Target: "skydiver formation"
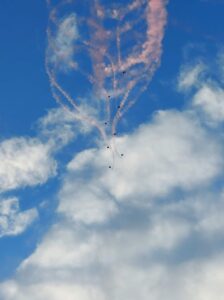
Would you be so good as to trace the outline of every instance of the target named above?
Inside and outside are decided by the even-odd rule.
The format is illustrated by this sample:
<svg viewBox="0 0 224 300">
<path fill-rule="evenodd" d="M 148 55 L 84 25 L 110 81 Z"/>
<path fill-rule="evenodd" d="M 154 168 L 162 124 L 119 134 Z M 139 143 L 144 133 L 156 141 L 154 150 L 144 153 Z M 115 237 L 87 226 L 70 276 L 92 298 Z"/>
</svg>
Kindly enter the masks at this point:
<svg viewBox="0 0 224 300">
<path fill-rule="evenodd" d="M 64 109 L 73 115 L 75 119 L 97 129 L 105 143 L 113 154 L 118 153 L 118 157 L 124 157 L 116 149 L 116 140 L 118 124 L 147 88 L 156 68 L 160 65 L 161 47 L 166 21 L 166 0 L 127 0 L 124 4 L 123 0 L 109 1 L 105 4 L 104 0 L 47 0 L 49 11 L 49 25 L 47 29 L 48 46 L 46 53 L 46 70 L 51 87 L 53 97 Z"/>
</svg>

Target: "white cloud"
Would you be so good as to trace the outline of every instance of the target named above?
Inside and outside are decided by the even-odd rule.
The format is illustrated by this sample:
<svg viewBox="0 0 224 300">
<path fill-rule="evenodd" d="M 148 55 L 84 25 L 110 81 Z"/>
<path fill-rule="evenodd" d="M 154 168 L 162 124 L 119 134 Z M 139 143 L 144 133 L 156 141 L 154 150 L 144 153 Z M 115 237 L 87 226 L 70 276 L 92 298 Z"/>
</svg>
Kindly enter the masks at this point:
<svg viewBox="0 0 224 300">
<path fill-rule="evenodd" d="M 144 205 L 150 203 L 154 198 L 165 196 L 176 189 L 193 190 L 199 186 L 205 185 L 222 171 L 223 163 L 222 148 L 215 139 L 206 133 L 191 115 L 172 111 L 168 112 L 161 112 L 156 115 L 153 123 L 142 126 L 133 134 L 116 139 L 116 148 L 126 154 L 123 158 L 116 156 L 113 170 L 107 168 L 113 155 L 111 151 L 107 149 L 97 150 L 86 150 L 77 155 L 68 165 L 68 174 L 61 191 L 58 212 L 65 214 L 68 218 L 88 224 L 104 222 L 109 217 L 117 214 L 119 202 L 132 201 L 138 205 Z"/>
<path fill-rule="evenodd" d="M 98 241 L 96 237 L 90 236 L 84 231 L 86 237 L 75 231 L 71 224 L 70 228 L 61 224 L 55 226 L 49 231 L 44 240 L 35 253 L 31 257 L 24 261 L 21 267 L 22 271 L 28 267 L 33 266 L 38 270 L 43 269 L 53 269 L 57 270 L 61 268 L 62 269 L 73 269 L 86 266 L 92 262 L 93 263 L 96 253 L 98 246 Z"/>
<path fill-rule="evenodd" d="M 94 286 L 90 286 L 86 284 L 84 287 L 80 287 L 78 284 L 70 283 L 64 283 L 60 281 L 53 281 L 49 280 L 49 282 L 45 282 L 29 286 L 30 287 L 23 286 L 22 288 L 17 284 L 13 281 L 6 285 L 6 288 L 3 287 L 2 294 L 4 298 L 7 297 L 7 299 L 12 300 L 16 298 L 18 300 L 29 300 L 27 299 L 40 300 L 48 299 L 57 300 L 63 300 L 61 299 L 72 300 L 76 299 L 83 300 L 104 300 L 100 291 Z"/>
<path fill-rule="evenodd" d="M 4 140 L 0 142 L 0 193 L 13 189 L 20 188 L 26 186 L 32 186 L 44 183 L 51 177 L 56 175 L 57 164 L 53 156 L 70 142 L 76 138 L 79 133 L 88 134 L 91 128 L 78 121 L 74 113 L 74 115 L 61 108 L 49 110 L 47 114 L 38 120 L 37 125 L 38 132 L 36 138 L 22 137 L 16 137 Z"/>
<path fill-rule="evenodd" d="M 119 200 L 123 200 L 133 198 L 135 202 L 140 198 L 147 201 L 156 197 L 165 195 L 177 188 L 185 190 L 191 190 L 200 185 L 206 184 L 222 170 L 223 163 L 222 154 L 222 150 L 213 138 L 206 133 L 194 117 L 185 113 L 180 113 L 173 111 L 168 112 L 161 112 L 156 115 L 152 124 L 144 125 L 139 128 L 134 134 L 129 136 L 118 138 L 116 142 L 118 151 L 119 150 L 125 154 L 124 159 L 117 158 L 113 172 L 102 170 L 102 177 L 98 176 L 97 181 L 108 188 L 111 194 Z M 100 161 L 106 164 L 104 156 L 105 150 L 101 155 L 93 153 L 92 161 L 97 165 Z M 74 172 L 76 168 L 74 159 Z"/>
<path fill-rule="evenodd" d="M 122 151 L 125 155 L 122 160 L 117 157 L 114 168 L 108 170 L 108 163 L 112 153 L 106 149 L 92 149 L 82 152 L 73 159 L 68 166 L 59 195 L 58 221 L 48 232 L 33 254 L 21 264 L 14 279 L 5 281 L 0 287 L 0 299 L 5 300 L 17 299 L 22 300 L 43 300 L 47 298 L 54 300 L 62 299 L 97 300 L 115 299 L 148 300 L 149 295 L 151 300 L 180 300 L 208 300 L 219 299 L 223 292 L 223 251 L 218 247 L 223 229 L 221 214 L 224 205 L 223 194 L 218 192 L 208 193 L 209 187 L 222 170 L 223 160 L 219 138 L 213 138 L 199 123 L 192 114 L 170 111 L 157 114 L 153 122 L 142 126 L 130 135 L 116 138 L 117 149 Z M 198 242 L 203 252 L 198 255 L 194 247 Z M 174 194 L 174 190 L 182 191 L 181 197 Z"/>
<path fill-rule="evenodd" d="M 191 249 L 193 241 L 189 239 L 199 230 L 199 235 L 207 239 L 206 228 L 198 228 L 202 213 L 208 217 L 213 214 L 213 210 L 209 211 L 211 207 L 213 198 L 204 199 L 202 194 L 197 200 L 187 199 L 169 204 L 157 205 L 146 210 L 148 215 L 142 225 L 140 220 L 137 225 L 133 226 L 134 221 L 130 216 L 129 225 L 122 224 L 116 228 L 111 227 L 92 229 L 64 222 L 53 227 L 39 246 L 36 252 L 22 264 L 16 278 L 1 284 L 0 295 L 3 300 L 17 299 L 22 300 L 30 299 L 31 295 L 33 300 L 44 300 L 47 296 L 53 300 L 68 299 L 90 300 L 95 299 L 128 299 L 133 300 L 137 297 L 142 300 L 147 300 L 149 295 L 151 300 L 161 300 L 165 298 L 169 300 L 205 300 L 222 299 L 223 291 L 223 279 L 224 255 L 223 250 L 219 255 L 199 253 L 199 258 Z M 185 247 L 189 255 L 186 259 L 185 254 L 180 252 L 181 247 Z M 127 207 L 121 211 L 122 218 L 127 218 Z M 206 247 L 210 247 L 211 240 L 208 239 Z M 216 200 L 219 203 L 218 196 Z"/>
<path fill-rule="evenodd" d="M 98 186 L 94 183 L 88 186 L 84 183 L 75 183 L 71 176 L 65 184 L 61 193 L 61 197 L 63 200 L 59 205 L 58 212 L 65 214 L 69 218 L 73 219 L 79 222 L 83 222 L 87 224 L 98 223 L 104 222 L 106 220 L 116 213 L 118 209 L 115 202 L 111 199 L 107 193 L 101 190 L 101 186 Z"/>
<path fill-rule="evenodd" d="M 49 110 L 47 114 L 43 117 L 38 120 L 39 134 L 43 140 L 46 140 L 46 143 L 49 144 L 54 152 L 59 150 L 76 138 L 78 134 L 86 134 L 90 132 L 91 128 L 86 124 L 77 119 L 76 114 L 71 111 L 70 113 L 63 108 L 53 109 Z"/>
<path fill-rule="evenodd" d="M 183 299 L 184 300 L 210 300 L 214 299 L 221 300 L 223 297 L 224 289 L 223 280 L 224 254 L 208 259 L 203 259 L 195 261 L 185 263 L 175 267 L 172 271 L 168 268 L 166 270 L 160 283 L 163 288 L 158 292 L 158 299 L 164 299 L 165 296 L 166 299 L 173 300 Z M 168 293 L 164 292 L 168 290 Z"/>
<path fill-rule="evenodd" d="M 56 162 L 52 159 L 50 154 L 50 150 L 48 146 L 43 144 L 37 139 L 27 139 L 22 137 L 20 138 L 12 138 L 4 141 L 0 143 L 0 192 L 5 192 L 5 191 L 25 186 L 31 186 L 44 183 L 48 178 L 56 174 Z"/>
<path fill-rule="evenodd" d="M 45 139 L 47 139 L 47 142 L 53 146 L 56 151 L 57 148 L 57 150 L 61 148 L 70 142 L 75 137 L 77 133 L 77 129 L 75 128 L 76 122 L 75 118 L 70 114 L 63 109 L 61 108 L 57 108 L 59 109 L 52 109 L 43 117 L 38 120 L 38 123 L 40 131 L 41 136 Z"/>
<path fill-rule="evenodd" d="M 206 66 L 200 62 L 194 65 L 188 64 L 182 66 L 180 72 L 178 80 L 178 90 L 183 92 L 190 91 L 194 88 L 193 93 L 190 100 L 191 107 L 194 111 L 198 111 L 201 115 L 200 117 L 210 125 L 214 126 L 224 121 L 224 92 L 223 87 L 221 83 L 224 77 L 223 60 L 224 62 L 223 56 L 224 58 L 223 52 L 219 52 L 216 59 L 214 63 L 208 62 Z"/>
<path fill-rule="evenodd" d="M 202 63 L 198 63 L 194 65 L 186 65 L 182 67 L 179 75 L 178 82 L 178 89 L 181 91 L 185 91 L 192 88 L 192 87 L 196 87 L 200 82 L 200 75 L 205 71 L 205 67 Z"/>
<path fill-rule="evenodd" d="M 9 198 L 7 199 L 1 199 L 0 202 L 0 237 L 7 236 L 11 236 L 20 234 L 25 231 L 30 224 L 37 218 L 38 214 L 37 210 L 35 209 L 31 209 L 24 211 L 21 212 L 19 209 L 19 202 L 17 198 Z"/>
<path fill-rule="evenodd" d="M 220 87 L 213 84 L 208 83 L 201 86 L 199 90 L 196 93 L 193 98 L 193 106 L 194 106 L 200 109 L 205 115 L 207 119 L 213 122 L 220 122 L 224 121 L 224 90 L 220 88 Z"/>
</svg>

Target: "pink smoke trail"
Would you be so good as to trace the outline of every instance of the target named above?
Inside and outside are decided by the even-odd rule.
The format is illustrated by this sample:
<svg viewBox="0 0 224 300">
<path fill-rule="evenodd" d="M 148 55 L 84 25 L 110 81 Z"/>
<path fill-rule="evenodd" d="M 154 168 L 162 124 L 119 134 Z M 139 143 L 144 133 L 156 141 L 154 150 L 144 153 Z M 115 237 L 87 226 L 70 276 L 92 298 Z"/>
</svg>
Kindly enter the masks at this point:
<svg viewBox="0 0 224 300">
<path fill-rule="evenodd" d="M 138 55 L 128 57 L 126 61 L 121 66 L 124 71 L 140 63 L 145 64 L 146 68 L 149 68 L 149 79 L 145 86 L 140 90 L 144 91 L 146 89 L 149 82 L 156 68 L 154 65 L 159 66 L 162 52 L 162 42 L 164 35 L 165 26 L 167 21 L 166 2 L 168 2 L 164 0 L 148 0 L 147 19 L 147 23 L 148 27 L 147 32 L 147 38 L 143 46 L 143 50 L 141 54 L 137 56 Z M 112 133 L 116 131 L 116 127 L 119 120 L 124 114 L 137 100 L 137 98 L 131 101 L 122 113 L 121 109 L 117 113 L 114 118 L 112 128 Z M 131 6 L 135 8 L 139 5 L 141 5 L 141 0 L 136 0 Z M 123 108 L 128 98 L 126 94 L 121 102 Z M 139 78 L 136 79 L 136 85 L 139 80 Z"/>
<path fill-rule="evenodd" d="M 88 116 L 88 111 L 80 111 L 80 104 L 76 101 L 77 95 L 71 94 L 62 87 L 61 81 L 57 80 L 57 74 L 60 75 L 60 69 L 57 64 L 57 60 L 52 62 L 50 58 L 46 60 L 46 68 L 51 85 L 61 96 L 56 93 L 52 94 L 63 107 L 68 106 L 68 109 L 74 109 L 80 119 L 96 127 L 105 141 L 115 134 L 118 122 L 146 89 L 153 75 L 160 63 L 162 51 L 162 42 L 164 35 L 164 31 L 167 19 L 166 6 L 167 0 L 134 0 L 125 6 L 120 0 L 120 6 L 114 8 L 110 1 L 105 5 L 101 0 L 91 0 L 89 3 L 89 13 L 81 16 L 77 15 L 77 27 L 86 28 L 90 35 L 84 36 L 80 35 L 78 39 L 73 46 L 73 52 L 69 60 L 58 57 L 59 61 L 66 61 L 72 71 L 85 77 L 92 87 L 92 92 L 94 96 L 94 102 L 90 99 L 87 103 L 90 108 L 100 107 L 99 116 L 94 120 L 92 116 Z M 46 0 L 50 9 L 50 13 L 48 33 L 49 48 L 53 53 L 56 52 L 54 40 L 60 25 L 61 12 L 64 5 L 72 2 L 72 0 L 62 0 L 58 5 L 53 6 L 50 0 Z M 86 57 L 92 62 L 92 69 L 87 69 L 72 55 L 79 52 L 81 54 L 84 50 Z M 106 27 L 107 19 L 113 19 L 114 27 Z M 90 1 L 80 0 L 76 0 L 77 5 L 81 5 Z M 144 30 L 139 29 L 139 23 L 144 21 Z M 109 125 L 106 128 L 103 124 Z"/>
<path fill-rule="evenodd" d="M 143 50 L 141 54 L 137 56 L 130 57 L 125 61 L 123 65 L 123 69 L 127 69 L 136 64 L 143 63 L 147 64 L 153 61 L 159 62 L 161 54 L 162 48 L 162 40 L 164 36 L 164 30 L 166 23 L 167 19 L 167 15 L 165 6 L 167 1 L 163 0 L 148 0 L 147 25 L 148 23 L 147 38 L 146 42 L 143 45 Z"/>
</svg>

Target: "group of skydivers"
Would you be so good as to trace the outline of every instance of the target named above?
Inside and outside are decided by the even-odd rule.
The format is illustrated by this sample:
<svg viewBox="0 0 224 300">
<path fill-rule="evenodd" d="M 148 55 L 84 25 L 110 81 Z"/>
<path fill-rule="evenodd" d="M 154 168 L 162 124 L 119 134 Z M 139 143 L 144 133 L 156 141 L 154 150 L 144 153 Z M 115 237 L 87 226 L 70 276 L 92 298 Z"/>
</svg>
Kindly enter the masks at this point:
<svg viewBox="0 0 224 300">
<path fill-rule="evenodd" d="M 118 104 L 117 109 L 120 109 L 122 107 L 119 105 Z M 123 75 L 126 74 L 126 71 L 123 71 L 122 73 Z M 122 158 L 124 155 L 123 153 L 120 154 Z M 112 167 L 110 164 L 108 168 L 111 169 Z M 109 123 L 106 122 L 103 124 L 107 125 Z M 114 135 L 115 136 L 116 136 L 116 132 L 112 134 Z M 108 149 L 111 147 L 107 146 L 107 150 Z M 110 99 L 110 95 L 108 95 L 109 100 Z"/>
</svg>

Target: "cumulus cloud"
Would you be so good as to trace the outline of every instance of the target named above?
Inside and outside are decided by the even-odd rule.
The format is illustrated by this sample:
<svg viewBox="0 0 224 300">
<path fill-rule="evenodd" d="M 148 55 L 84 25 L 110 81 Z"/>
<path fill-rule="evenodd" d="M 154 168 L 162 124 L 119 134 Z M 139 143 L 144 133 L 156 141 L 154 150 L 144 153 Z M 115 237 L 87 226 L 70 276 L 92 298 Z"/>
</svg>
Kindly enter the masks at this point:
<svg viewBox="0 0 224 300">
<path fill-rule="evenodd" d="M 165 195 L 176 188 L 180 188 L 184 190 L 192 189 L 196 186 L 205 184 L 222 170 L 222 165 L 221 150 L 214 140 L 210 139 L 194 118 L 177 112 L 160 112 L 155 118 L 154 122 L 150 125 L 144 125 L 131 137 L 124 137 L 124 148 L 122 144 L 122 138 L 117 142 L 118 148 L 120 147 L 125 154 L 125 159 L 117 165 L 115 172 L 108 176 L 105 181 L 111 192 L 119 199 L 130 198 L 133 194 L 136 199 L 139 196 L 151 198 Z M 194 179 L 191 178 L 194 173 Z"/>
<path fill-rule="evenodd" d="M 7 236 L 11 236 L 20 234 L 25 231 L 30 224 L 37 218 L 38 214 L 37 210 L 35 208 L 24 211 L 20 211 L 19 204 L 19 200 L 16 198 L 10 198 L 6 199 L 1 199 L 0 202 L 0 237 Z"/>
<path fill-rule="evenodd" d="M 7 291 L 3 288 L 2 295 L 10 298 L 6 299 L 14 299 L 15 296 L 19 300 L 33 299 L 37 300 L 50 299 L 59 300 L 63 299 L 70 300 L 76 299 L 85 300 L 90 300 L 89 296 L 91 295 L 91 299 L 96 300 L 103 300 L 102 293 L 93 286 L 85 285 L 85 288 L 80 287 L 78 284 L 62 282 L 52 281 L 41 284 L 34 285 L 27 287 L 24 286 L 22 289 L 14 282 L 10 282 L 7 286 Z"/>
<path fill-rule="evenodd" d="M 22 262 L 13 278 L 0 284 L 0 299 L 5 300 L 29 300 L 60 299 L 99 300 L 122 299 L 164 300 L 205 300 L 222 299 L 224 282 L 223 220 L 224 194 L 220 186 L 223 174 L 223 140 L 217 127 L 210 131 L 203 121 L 208 120 L 218 123 L 223 121 L 223 90 L 220 84 L 206 74 L 208 67 L 200 63 L 197 65 L 183 67 L 179 79 L 179 91 L 187 92 L 191 97 L 191 104 L 187 111 L 179 112 L 174 110 L 157 112 L 151 122 L 142 125 L 132 133 L 114 138 L 110 144 L 115 146 L 116 151 L 106 147 L 86 150 L 75 156 L 67 166 L 58 195 L 57 217 L 55 223 L 48 231 L 33 253 Z M 52 153 L 68 143 L 82 129 L 73 124 L 73 117 L 62 110 L 52 110 L 39 123 L 41 130 L 41 140 L 47 139 L 44 143 L 36 139 L 13 139 L 1 143 L 7 145 L 0 150 L 11 163 L 8 174 L 14 174 L 11 181 L 3 176 L 6 187 L 37 184 L 45 180 L 55 172 L 55 163 L 52 158 Z M 22 232 L 35 216 L 35 211 L 19 212 L 17 199 L 2 200 L 0 223 L 4 235 Z M 24 155 L 34 161 L 30 172 L 23 167 Z M 39 173 L 34 176 L 37 165 Z M 6 182 L 17 182 L 10 185 Z M 120 151 L 124 156 L 117 155 Z"/>
<path fill-rule="evenodd" d="M 47 144 L 46 145 L 42 143 L 37 139 L 33 138 L 25 138 L 21 137 L 19 138 L 13 138 L 5 140 L 0 143 L 0 192 L 4 192 L 13 189 L 26 186 L 32 186 L 44 183 L 50 177 L 54 176 L 56 173 L 56 164 L 55 160 L 51 157 L 50 150 Z"/>
<path fill-rule="evenodd" d="M 69 218 L 88 224 L 99 223 L 106 221 L 112 215 L 116 214 L 117 210 L 117 206 L 115 202 L 109 197 L 108 192 L 102 191 L 100 186 L 96 186 L 94 181 L 90 186 L 85 186 L 85 183 L 75 182 L 71 179 L 72 180 L 67 181 L 61 193 L 64 200 L 58 207 L 58 212 L 65 214 Z"/>
<path fill-rule="evenodd" d="M 59 194 L 58 220 L 47 233 L 32 255 L 21 264 L 15 277 L 2 283 L 0 287 L 0 296 L 2 300 L 18 299 L 24 300 L 28 299 L 41 300 L 48 298 L 54 300 L 61 299 L 98 300 L 115 299 L 119 300 L 128 299 L 133 300 L 137 298 L 144 300 L 149 298 L 153 300 L 175 300 L 179 299 L 206 300 L 220 299 L 223 291 L 223 251 L 219 246 L 222 242 L 223 223 L 220 213 L 224 207 L 223 192 L 208 192 L 212 183 L 219 175 L 223 165 L 222 147 L 220 139 L 211 136 L 200 124 L 192 114 L 174 111 L 158 112 L 153 122 L 143 125 L 133 133 L 126 136 L 116 138 L 117 149 L 121 150 L 126 155 L 121 159 L 117 157 L 112 170 L 108 169 L 108 162 L 111 158 L 111 152 L 106 149 L 91 149 L 79 153 L 68 165 Z M 198 254 L 197 245 L 204 251 Z"/>
<path fill-rule="evenodd" d="M 122 201 L 129 200 L 138 201 L 139 197 L 148 201 L 153 198 L 165 195 L 177 188 L 185 190 L 192 189 L 197 186 L 205 184 L 222 171 L 222 150 L 213 138 L 206 133 L 194 117 L 187 113 L 180 113 L 173 111 L 161 111 L 155 116 L 154 120 L 151 124 L 143 125 L 134 133 L 128 136 L 124 136 L 116 139 L 116 149 L 125 154 L 124 158 L 116 157 L 112 172 L 106 169 L 110 162 L 113 153 L 109 149 L 104 149 L 98 152 L 94 150 L 88 150 L 81 153 L 68 165 L 68 170 L 73 170 L 75 176 L 74 180 L 78 178 L 88 176 L 93 168 L 100 165 L 97 175 L 93 180 L 94 187 L 103 186 L 109 191 L 110 195 L 118 201 Z"/>
</svg>

